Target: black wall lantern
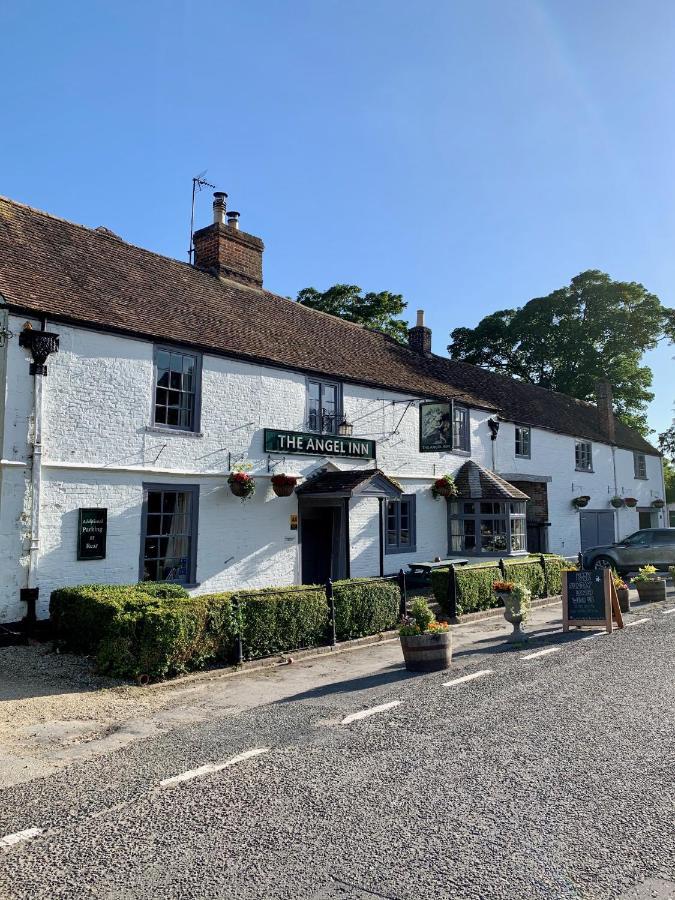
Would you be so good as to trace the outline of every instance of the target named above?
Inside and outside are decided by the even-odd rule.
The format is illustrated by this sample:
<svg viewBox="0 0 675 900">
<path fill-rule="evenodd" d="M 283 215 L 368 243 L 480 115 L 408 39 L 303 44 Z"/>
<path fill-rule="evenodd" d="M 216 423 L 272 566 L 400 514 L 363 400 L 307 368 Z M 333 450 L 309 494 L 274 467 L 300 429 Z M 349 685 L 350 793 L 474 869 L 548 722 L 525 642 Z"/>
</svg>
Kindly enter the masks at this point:
<svg viewBox="0 0 675 900">
<path fill-rule="evenodd" d="M 352 436 L 353 432 L 353 424 L 348 422 L 344 417 L 338 426 L 338 434 L 343 437 Z"/>
<path fill-rule="evenodd" d="M 498 432 L 500 427 L 500 423 L 495 419 L 489 418 L 487 423 L 491 433 L 491 440 L 494 441 L 497 439 Z"/>
</svg>

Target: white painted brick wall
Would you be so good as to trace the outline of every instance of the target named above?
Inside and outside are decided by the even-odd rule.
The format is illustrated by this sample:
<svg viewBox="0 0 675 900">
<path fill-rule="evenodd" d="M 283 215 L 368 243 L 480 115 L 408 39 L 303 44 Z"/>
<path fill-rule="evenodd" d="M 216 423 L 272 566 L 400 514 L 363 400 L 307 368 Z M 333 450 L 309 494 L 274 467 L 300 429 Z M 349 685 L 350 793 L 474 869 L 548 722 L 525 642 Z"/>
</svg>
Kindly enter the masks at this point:
<svg viewBox="0 0 675 900">
<path fill-rule="evenodd" d="M 306 419 L 306 376 L 238 361 L 205 356 L 203 362 L 201 437 L 151 429 L 153 346 L 148 342 L 60 326 L 50 327 L 60 335 L 61 351 L 48 359 L 49 376 L 45 379 L 43 528 L 39 572 L 42 614 L 46 612 L 50 591 L 56 586 L 94 581 L 133 582 L 139 577 L 142 485 L 148 482 L 200 485 L 200 510 L 197 570 L 200 592 L 298 582 L 300 577 L 297 531 L 290 531 L 289 515 L 297 510 L 296 498 L 276 498 L 272 492 L 261 438 L 264 426 L 302 430 Z M 385 572 L 393 573 L 413 560 L 447 554 L 446 508 L 429 494 L 433 477 L 455 472 L 467 458 L 458 454 L 418 453 L 418 412 L 415 405 L 404 413 L 406 394 L 345 384 L 344 399 L 346 417 L 354 423 L 354 434 L 377 441 L 378 466 L 417 496 L 417 545 L 415 553 L 385 555 Z M 498 471 L 549 474 L 550 545 L 552 550 L 572 554 L 579 548 L 579 517 L 569 501 L 580 492 L 593 496 L 589 508 L 606 508 L 614 491 L 610 447 L 594 446 L 594 474 L 574 473 L 574 439 L 533 428 L 531 460 L 516 460 L 513 455 L 513 425 L 503 422 L 496 445 Z M 4 574 L 0 584 L 0 621 L 13 621 L 25 614 L 17 594 L 24 581 L 26 479 L 29 469 L 4 464 L 0 469 L 0 550 Z M 33 384 L 28 372 L 29 356 L 13 337 L 8 346 L 2 459 L 28 463 Z M 360 499 L 351 504 L 352 575 L 374 575 L 379 573 L 377 501 Z M 109 527 L 106 561 L 76 561 L 77 509 L 82 506 L 107 506 Z M 659 458 L 647 457 L 649 481 L 635 481 L 631 453 L 618 450 L 617 475 L 620 490 L 640 498 L 641 505 L 662 494 Z M 244 505 L 232 495 L 226 483 L 229 461 L 248 460 L 259 477 L 256 496 Z M 491 468 L 491 444 L 486 411 L 471 410 L 472 458 Z M 274 469 L 306 475 L 327 461 L 320 457 L 273 457 Z M 637 528 L 637 512 L 622 509 L 617 516 L 620 535 Z M 335 460 L 340 468 L 370 465 L 357 460 Z M 17 335 L 25 320 L 10 316 L 10 328 Z"/>
</svg>

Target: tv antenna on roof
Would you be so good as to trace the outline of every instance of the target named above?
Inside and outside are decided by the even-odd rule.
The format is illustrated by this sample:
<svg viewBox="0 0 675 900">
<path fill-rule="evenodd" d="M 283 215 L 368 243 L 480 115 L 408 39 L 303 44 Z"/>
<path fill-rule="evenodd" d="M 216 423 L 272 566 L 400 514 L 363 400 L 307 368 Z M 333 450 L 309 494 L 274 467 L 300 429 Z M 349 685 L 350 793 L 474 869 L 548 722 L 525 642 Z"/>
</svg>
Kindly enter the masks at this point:
<svg viewBox="0 0 675 900">
<path fill-rule="evenodd" d="M 195 196 L 197 191 L 201 191 L 203 187 L 210 187 L 215 189 L 216 186 L 205 180 L 206 169 L 198 175 L 192 178 L 192 193 L 191 212 L 190 239 L 188 257 L 190 264 L 193 260 L 194 248 L 193 242 L 194 226 Z"/>
</svg>

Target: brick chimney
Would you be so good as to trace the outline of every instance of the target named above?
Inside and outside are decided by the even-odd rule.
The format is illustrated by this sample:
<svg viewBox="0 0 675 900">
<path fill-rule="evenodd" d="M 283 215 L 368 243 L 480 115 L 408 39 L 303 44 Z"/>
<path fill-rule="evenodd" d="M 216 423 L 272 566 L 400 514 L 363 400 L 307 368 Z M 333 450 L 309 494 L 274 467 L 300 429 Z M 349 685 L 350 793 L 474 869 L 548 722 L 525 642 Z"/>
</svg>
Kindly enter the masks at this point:
<svg viewBox="0 0 675 900">
<path fill-rule="evenodd" d="M 233 211 L 227 212 L 226 205 L 227 194 L 223 192 L 214 192 L 213 213 L 213 224 L 196 231 L 193 236 L 194 250 L 194 266 L 217 276 L 221 276 L 250 285 L 262 286 L 262 259 L 264 244 L 260 238 L 239 230 L 239 213 Z"/>
<path fill-rule="evenodd" d="M 615 428 L 615 421 L 613 407 L 613 397 L 611 384 L 606 380 L 598 380 L 596 383 L 596 400 L 598 419 L 598 425 L 601 433 L 610 444 L 614 444 L 616 439 Z"/>
<path fill-rule="evenodd" d="M 424 310 L 418 310 L 417 315 L 416 326 L 408 330 L 408 343 L 410 348 L 414 351 L 428 357 L 431 353 L 432 331 L 424 325 Z"/>
</svg>

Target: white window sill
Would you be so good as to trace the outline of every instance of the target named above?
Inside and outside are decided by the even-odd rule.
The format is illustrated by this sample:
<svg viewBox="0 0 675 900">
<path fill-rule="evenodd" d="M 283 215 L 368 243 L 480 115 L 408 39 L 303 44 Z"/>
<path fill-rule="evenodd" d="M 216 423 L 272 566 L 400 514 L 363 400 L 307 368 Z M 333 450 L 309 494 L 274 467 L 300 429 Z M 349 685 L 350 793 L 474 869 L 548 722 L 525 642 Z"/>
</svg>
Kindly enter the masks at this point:
<svg viewBox="0 0 675 900">
<path fill-rule="evenodd" d="M 184 429 L 147 425 L 144 430 L 148 433 L 167 435 L 179 435 L 191 438 L 202 438 L 205 434 L 202 432 L 195 432 Z"/>
</svg>

